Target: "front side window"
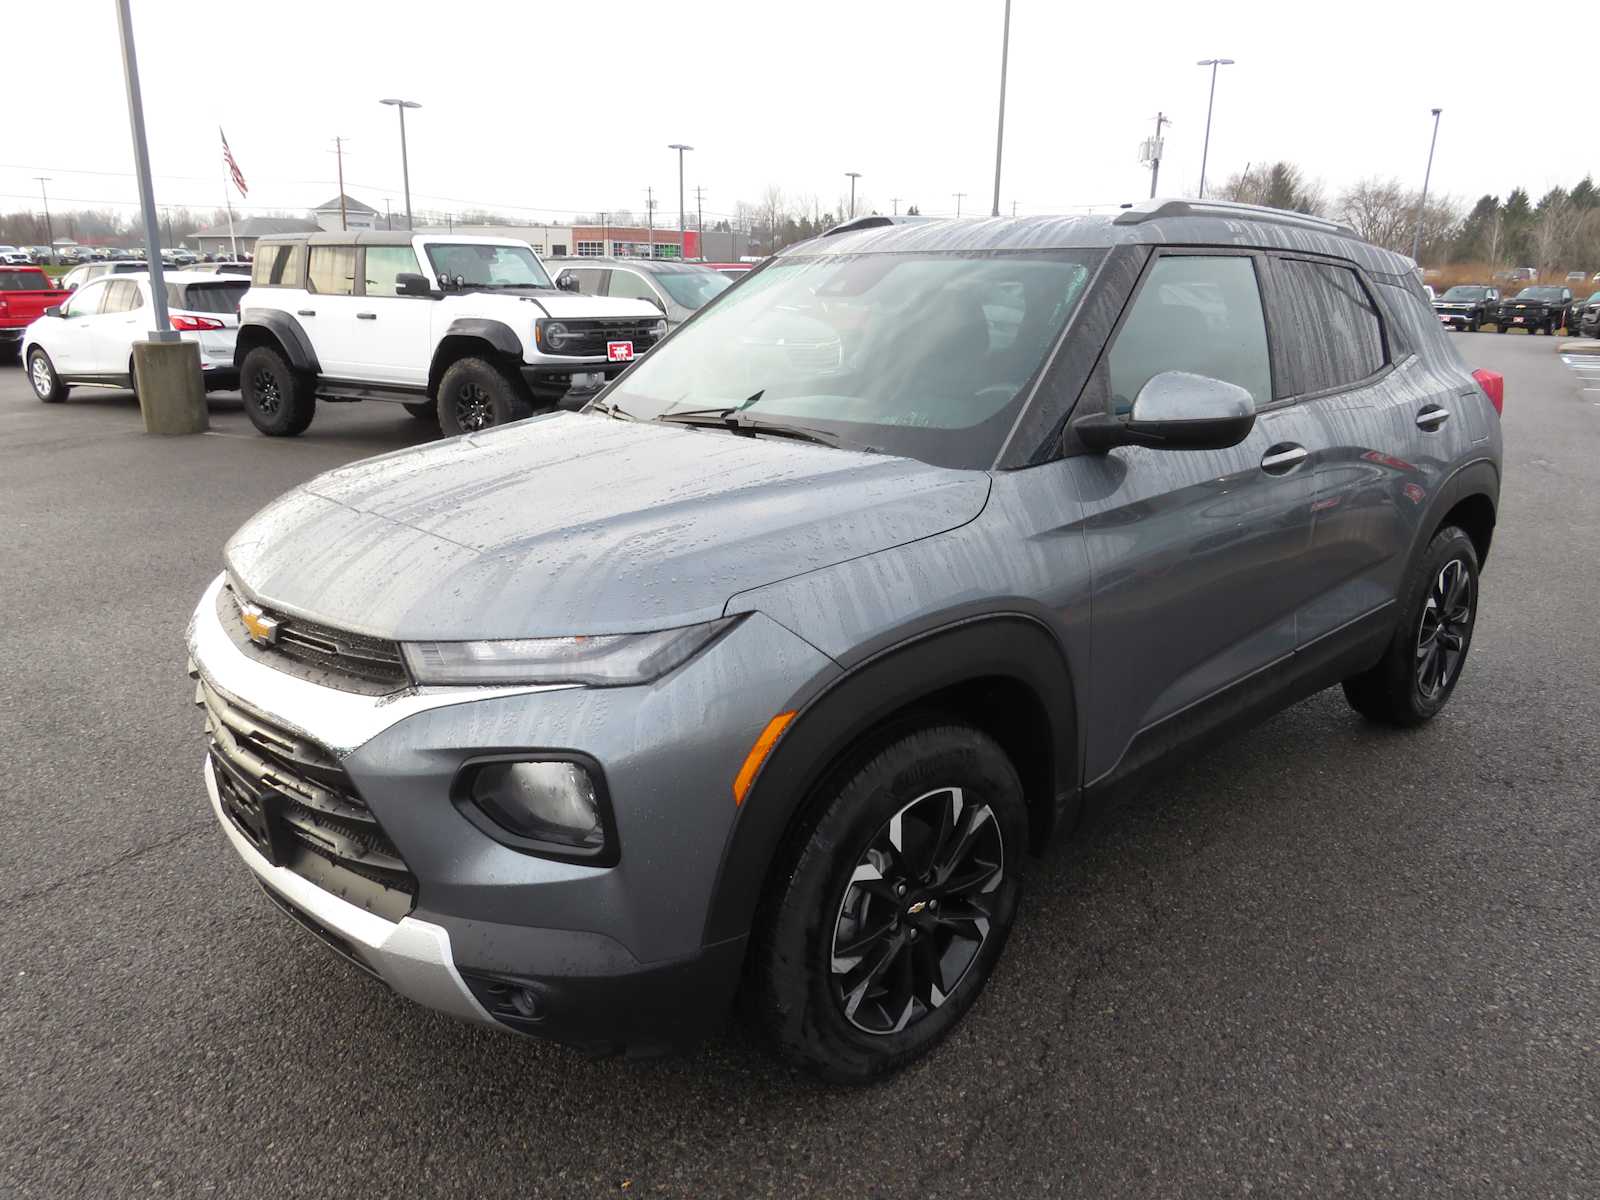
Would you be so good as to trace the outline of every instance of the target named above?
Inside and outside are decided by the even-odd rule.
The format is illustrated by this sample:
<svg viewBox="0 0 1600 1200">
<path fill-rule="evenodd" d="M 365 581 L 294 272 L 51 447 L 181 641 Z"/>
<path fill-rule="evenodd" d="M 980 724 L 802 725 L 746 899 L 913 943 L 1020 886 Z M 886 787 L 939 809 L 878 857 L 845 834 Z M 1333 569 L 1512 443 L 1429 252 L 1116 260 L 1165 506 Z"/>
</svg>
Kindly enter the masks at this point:
<svg viewBox="0 0 1600 1200">
<path fill-rule="evenodd" d="M 365 291 L 368 296 L 398 296 L 397 279 L 400 274 L 419 274 L 419 264 L 412 246 L 367 246 L 365 253 Z"/>
<path fill-rule="evenodd" d="M 870 448 L 950 467 L 985 468 L 991 466 L 1042 365 L 1077 306 L 1103 250 L 1053 250 L 1018 252 L 902 252 L 780 257 L 643 358 L 604 395 L 607 402 L 634 419 L 655 419 L 695 410 L 738 409 L 753 422 L 804 428 L 852 447 Z"/>
<path fill-rule="evenodd" d="M 1158 373 L 1180 371 L 1225 381 L 1249 390 L 1258 408 L 1272 400 L 1272 381 L 1263 309 L 1254 264 L 1249 257 L 1168 255 L 1156 260 L 1107 354 L 1107 378 L 1114 413 L 1129 414 L 1140 390 Z"/>
<path fill-rule="evenodd" d="M 568 272 L 576 279 L 578 293 L 588 295 L 595 295 L 600 293 L 601 283 L 605 275 L 604 271 L 591 268 L 567 268 Z"/>
<path fill-rule="evenodd" d="M 350 295 L 354 293 L 356 250 L 355 246 L 328 246 L 319 245 L 310 247 L 307 291 L 325 295 Z"/>
<path fill-rule="evenodd" d="M 107 283 L 95 282 L 81 287 L 74 292 L 70 300 L 62 306 L 63 316 L 80 317 L 98 313 L 105 298 Z"/>
<path fill-rule="evenodd" d="M 656 276 L 656 281 L 668 294 L 674 302 L 688 309 L 697 310 L 732 284 L 732 280 L 717 272 L 709 270 L 684 270 L 666 272 Z"/>
<path fill-rule="evenodd" d="M 435 274 L 452 282 L 460 280 L 463 287 L 553 287 L 549 277 L 529 247 L 518 245 L 432 243 L 427 246 L 427 253 Z"/>
<path fill-rule="evenodd" d="M 1274 315 L 1285 346 L 1283 395 L 1303 395 L 1353 385 L 1377 373 L 1385 363 L 1383 332 L 1378 310 L 1357 274 L 1345 266 L 1297 259 L 1280 259 L 1274 264 L 1280 281 Z"/>
</svg>

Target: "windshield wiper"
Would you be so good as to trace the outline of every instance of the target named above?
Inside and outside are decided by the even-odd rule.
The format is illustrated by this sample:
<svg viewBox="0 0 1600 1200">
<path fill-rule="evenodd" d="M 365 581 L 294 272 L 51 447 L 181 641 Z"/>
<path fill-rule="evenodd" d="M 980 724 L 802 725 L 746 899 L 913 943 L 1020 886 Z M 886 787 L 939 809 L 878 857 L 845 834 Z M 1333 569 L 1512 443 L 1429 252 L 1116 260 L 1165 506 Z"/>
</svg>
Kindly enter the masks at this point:
<svg viewBox="0 0 1600 1200">
<path fill-rule="evenodd" d="M 613 403 L 597 399 L 591 401 L 587 407 L 613 418 L 630 421 L 635 421 L 639 419 Z"/>
<path fill-rule="evenodd" d="M 694 427 L 723 428 L 731 432 L 748 436 L 765 435 L 790 438 L 828 446 L 834 448 L 847 448 L 870 453 L 883 453 L 878 447 L 850 442 L 836 433 L 812 427 L 767 419 L 745 413 L 737 408 L 696 410 L 663 414 L 655 418 L 657 422 L 682 424 Z"/>
</svg>

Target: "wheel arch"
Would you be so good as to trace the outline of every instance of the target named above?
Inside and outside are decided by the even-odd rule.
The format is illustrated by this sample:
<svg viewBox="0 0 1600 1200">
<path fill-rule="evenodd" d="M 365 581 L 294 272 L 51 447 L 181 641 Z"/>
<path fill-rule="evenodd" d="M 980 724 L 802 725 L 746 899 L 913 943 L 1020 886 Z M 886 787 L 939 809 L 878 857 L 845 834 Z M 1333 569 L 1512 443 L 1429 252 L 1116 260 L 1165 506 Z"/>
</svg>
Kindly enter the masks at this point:
<svg viewBox="0 0 1600 1200">
<path fill-rule="evenodd" d="M 1489 460 L 1478 460 L 1467 464 L 1454 473 L 1437 494 L 1434 506 L 1420 530 L 1422 536 L 1413 554 L 1420 554 L 1443 527 L 1452 524 L 1460 526 L 1472 540 L 1481 568 L 1486 561 L 1496 521 L 1500 474 Z"/>
<path fill-rule="evenodd" d="M 293 369 L 313 373 L 320 373 L 320 366 L 308 336 L 297 320 L 289 314 L 270 309 L 251 309 L 244 313 L 236 340 L 234 366 L 242 369 L 245 356 L 253 349 L 263 345 L 275 349 L 286 358 Z"/>
<path fill-rule="evenodd" d="M 797 703 L 798 714 L 756 776 L 725 844 L 702 939 L 707 945 L 749 932 L 774 867 L 793 851 L 836 769 L 901 730 L 939 720 L 961 720 L 992 736 L 1012 760 L 1022 781 L 1029 812 L 1031 839 L 1036 847 L 1076 821 L 1079 771 L 1078 729 L 1071 672 L 1059 640 L 1036 618 L 1014 612 L 967 619 L 914 636 L 881 651 Z"/>
<path fill-rule="evenodd" d="M 486 358 L 504 367 L 521 365 L 523 349 L 521 341 L 511 327 L 503 322 L 484 318 L 456 318 L 449 326 L 435 348 L 429 371 L 427 388 L 430 395 L 436 396 L 439 384 L 446 370 L 461 358 L 476 356 Z"/>
</svg>

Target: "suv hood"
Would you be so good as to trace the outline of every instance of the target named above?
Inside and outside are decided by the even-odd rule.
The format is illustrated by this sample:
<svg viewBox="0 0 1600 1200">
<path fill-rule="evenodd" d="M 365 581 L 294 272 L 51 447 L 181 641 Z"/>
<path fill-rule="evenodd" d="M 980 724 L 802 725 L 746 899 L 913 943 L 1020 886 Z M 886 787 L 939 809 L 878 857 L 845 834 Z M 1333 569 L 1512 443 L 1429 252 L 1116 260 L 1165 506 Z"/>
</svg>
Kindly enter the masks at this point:
<svg viewBox="0 0 1600 1200">
<path fill-rule="evenodd" d="M 225 551 L 230 572 L 261 604 L 350 631 L 391 639 L 471 640 L 654 630 L 715 619 L 733 594 L 946 531 L 974 519 L 987 501 L 988 473 L 935 467 L 908 459 L 587 414 L 558 413 L 353 464 L 320 476 L 268 505 L 235 534 Z"/>
</svg>

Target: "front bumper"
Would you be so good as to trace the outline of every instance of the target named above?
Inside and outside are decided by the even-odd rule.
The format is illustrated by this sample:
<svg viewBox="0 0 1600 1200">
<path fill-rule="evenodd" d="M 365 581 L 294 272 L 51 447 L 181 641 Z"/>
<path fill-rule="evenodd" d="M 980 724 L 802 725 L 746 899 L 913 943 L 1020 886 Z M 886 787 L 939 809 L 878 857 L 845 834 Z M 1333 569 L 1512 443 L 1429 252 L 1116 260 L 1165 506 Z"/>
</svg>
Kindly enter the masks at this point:
<svg viewBox="0 0 1600 1200">
<path fill-rule="evenodd" d="M 1487 318 L 1478 317 L 1471 311 L 1456 311 L 1435 309 L 1435 314 L 1442 324 L 1446 324 L 1458 328 L 1464 328 L 1476 320 L 1486 320 Z"/>
<path fill-rule="evenodd" d="M 1504 327 L 1513 328 L 1524 327 L 1537 328 L 1542 327 L 1553 318 L 1553 314 L 1543 309 L 1526 309 L 1521 311 L 1501 310 L 1497 318 L 1497 324 Z"/>
<path fill-rule="evenodd" d="M 26 327 L 13 327 L 11 328 L 0 328 L 0 344 L 14 345 L 20 345 Z"/>
<path fill-rule="evenodd" d="M 570 364 L 542 363 L 522 365 L 520 369 L 524 381 L 537 402 L 542 405 L 553 404 L 563 409 L 574 410 L 582 408 L 608 383 L 622 373 L 632 362 L 609 363 L 603 360 Z"/>
</svg>

